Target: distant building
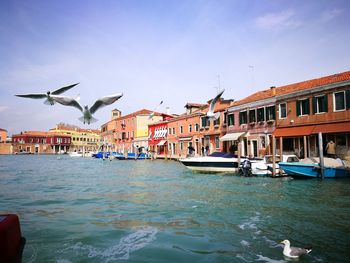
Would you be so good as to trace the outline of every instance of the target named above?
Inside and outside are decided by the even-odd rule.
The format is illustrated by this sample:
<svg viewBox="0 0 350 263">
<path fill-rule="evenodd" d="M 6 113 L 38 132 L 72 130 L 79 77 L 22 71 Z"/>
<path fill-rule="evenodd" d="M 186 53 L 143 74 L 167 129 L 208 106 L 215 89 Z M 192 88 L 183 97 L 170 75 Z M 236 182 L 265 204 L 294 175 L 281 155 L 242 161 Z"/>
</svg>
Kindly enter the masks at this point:
<svg viewBox="0 0 350 263">
<path fill-rule="evenodd" d="M 49 133 L 59 134 L 63 135 L 67 135 L 71 137 L 71 144 L 69 150 L 71 152 L 84 152 L 97 151 L 99 147 L 100 143 L 100 137 L 101 131 L 96 129 L 82 129 L 76 126 L 61 123 L 56 125 L 56 127 L 49 130 Z"/>
<path fill-rule="evenodd" d="M 7 130 L 5 129 L 0 128 L 0 143 L 5 142 L 6 142 L 7 138 Z"/>
<path fill-rule="evenodd" d="M 0 154 L 11 154 L 12 152 L 12 145 L 8 137 L 7 130 L 5 129 L 0 128 Z"/>
<path fill-rule="evenodd" d="M 50 154 L 61 153 L 69 151 L 69 148 L 71 144 L 71 137 L 66 135 L 45 132 L 35 131 L 27 131 L 19 133 L 12 136 L 13 153 L 20 153 L 43 154 Z"/>
<path fill-rule="evenodd" d="M 162 121 L 168 118 L 172 118 L 172 116 L 164 113 L 154 112 L 150 110 L 145 109 L 141 109 L 141 110 L 122 116 L 121 112 L 117 110 L 112 110 L 112 119 L 106 123 L 101 126 L 101 141 L 104 146 L 105 150 L 110 151 L 116 151 L 122 153 L 126 153 L 137 152 L 141 148 L 148 148 L 148 140 L 149 136 L 148 129 L 148 125 L 160 121 Z"/>
</svg>

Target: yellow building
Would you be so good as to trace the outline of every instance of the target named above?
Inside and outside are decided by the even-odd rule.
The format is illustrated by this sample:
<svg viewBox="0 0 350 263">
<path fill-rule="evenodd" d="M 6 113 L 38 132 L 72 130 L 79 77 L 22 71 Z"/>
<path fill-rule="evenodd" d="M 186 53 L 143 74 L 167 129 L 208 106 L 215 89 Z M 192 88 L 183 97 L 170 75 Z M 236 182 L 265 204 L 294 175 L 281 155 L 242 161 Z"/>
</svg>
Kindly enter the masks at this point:
<svg viewBox="0 0 350 263">
<path fill-rule="evenodd" d="M 82 129 L 76 126 L 59 123 L 56 127 L 49 130 L 49 132 L 53 132 L 58 134 L 71 135 L 71 143 L 70 152 L 88 152 L 97 151 L 99 147 L 100 143 L 100 137 L 101 131 L 96 129 Z"/>
</svg>

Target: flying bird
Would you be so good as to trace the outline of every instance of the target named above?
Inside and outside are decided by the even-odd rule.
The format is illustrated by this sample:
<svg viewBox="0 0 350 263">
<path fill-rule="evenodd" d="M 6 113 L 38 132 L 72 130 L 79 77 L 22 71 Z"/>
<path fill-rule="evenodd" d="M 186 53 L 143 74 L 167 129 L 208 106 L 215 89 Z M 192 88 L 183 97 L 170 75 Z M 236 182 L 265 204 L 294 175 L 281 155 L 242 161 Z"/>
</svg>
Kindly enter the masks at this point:
<svg viewBox="0 0 350 263">
<path fill-rule="evenodd" d="M 66 91 L 70 89 L 79 84 L 80 83 L 75 83 L 77 84 L 74 84 L 67 86 L 61 88 L 51 92 L 52 91 L 47 91 L 47 93 L 28 94 L 16 95 L 15 96 L 19 97 L 37 99 L 42 99 L 46 98 L 46 100 L 44 102 L 44 104 L 49 105 L 54 105 L 55 101 L 52 99 L 52 95 L 57 95 L 61 94 Z"/>
<path fill-rule="evenodd" d="M 92 115 L 99 109 L 105 106 L 109 105 L 113 103 L 123 96 L 122 92 L 117 94 L 115 94 L 103 97 L 99 99 L 89 108 L 88 105 L 82 106 L 79 104 L 78 100 L 70 97 L 62 96 L 57 96 L 55 95 L 51 96 L 53 100 L 63 105 L 68 106 L 72 106 L 80 110 L 83 114 L 84 115 L 78 119 L 84 123 L 88 123 L 89 124 L 98 121 Z"/>
<path fill-rule="evenodd" d="M 149 118 L 147 119 L 152 119 L 155 113 L 155 112 L 159 107 L 159 106 L 163 104 L 163 99 L 154 109 L 154 111 L 149 114 Z"/>
<path fill-rule="evenodd" d="M 207 113 L 207 117 L 210 119 L 214 119 L 216 120 L 220 117 L 220 113 L 219 112 L 215 113 L 214 112 L 216 102 L 217 102 L 225 90 L 223 90 L 219 93 L 218 93 L 216 97 L 211 101 L 208 112 Z"/>
<path fill-rule="evenodd" d="M 284 244 L 283 255 L 290 258 L 299 258 L 301 255 L 310 253 L 312 249 L 311 248 L 311 247 L 306 248 L 292 247 L 290 246 L 290 242 L 289 240 L 285 240 L 280 243 Z"/>
</svg>

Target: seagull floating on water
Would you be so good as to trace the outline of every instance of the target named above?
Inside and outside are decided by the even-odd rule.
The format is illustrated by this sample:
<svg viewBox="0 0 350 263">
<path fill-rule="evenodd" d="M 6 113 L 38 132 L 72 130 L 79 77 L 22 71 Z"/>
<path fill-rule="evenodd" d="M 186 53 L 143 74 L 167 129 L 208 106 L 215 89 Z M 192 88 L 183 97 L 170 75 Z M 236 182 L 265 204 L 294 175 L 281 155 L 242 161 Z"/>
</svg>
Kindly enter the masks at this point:
<svg viewBox="0 0 350 263">
<path fill-rule="evenodd" d="M 299 258 L 301 255 L 310 253 L 312 249 L 311 247 L 306 248 L 292 247 L 290 246 L 290 242 L 289 240 L 285 240 L 281 242 L 281 243 L 285 245 L 283 251 L 283 255 L 290 258 Z"/>
<path fill-rule="evenodd" d="M 19 97 L 37 99 L 41 99 L 46 98 L 46 100 L 44 102 L 44 104 L 50 105 L 54 105 L 54 100 L 52 99 L 52 95 L 57 95 L 61 94 L 66 91 L 70 89 L 79 84 L 80 83 L 75 83 L 77 84 L 74 84 L 67 86 L 61 88 L 51 92 L 52 91 L 47 91 L 47 93 L 28 94 L 16 95 L 15 96 Z"/>
<path fill-rule="evenodd" d="M 207 116 L 209 119 L 213 119 L 216 120 L 220 117 L 220 113 L 219 112 L 215 113 L 214 112 L 216 102 L 217 102 L 225 90 L 223 90 L 219 93 L 218 93 L 216 97 L 211 101 L 208 112 L 207 111 Z"/>
<path fill-rule="evenodd" d="M 50 96 L 54 99 L 53 100 L 63 105 L 68 106 L 72 106 L 80 110 L 83 114 L 84 115 L 78 119 L 84 123 L 88 123 L 89 124 L 98 121 L 91 115 L 93 114 L 99 109 L 105 106 L 109 105 L 113 103 L 123 96 L 124 95 L 121 93 L 115 94 L 103 97 L 97 100 L 90 108 L 86 105 L 83 107 L 79 104 L 78 99 L 70 98 L 72 97 L 60 96 L 55 96 L 57 95 Z"/>
</svg>

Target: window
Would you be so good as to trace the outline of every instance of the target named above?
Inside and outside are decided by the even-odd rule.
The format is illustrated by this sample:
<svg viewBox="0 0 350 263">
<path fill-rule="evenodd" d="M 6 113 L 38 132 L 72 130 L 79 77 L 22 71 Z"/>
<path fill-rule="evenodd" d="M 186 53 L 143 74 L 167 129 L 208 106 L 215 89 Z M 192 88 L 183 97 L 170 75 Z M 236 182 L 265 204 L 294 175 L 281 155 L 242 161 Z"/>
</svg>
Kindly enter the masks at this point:
<svg viewBox="0 0 350 263">
<path fill-rule="evenodd" d="M 219 149 L 220 147 L 220 143 L 219 138 L 217 135 L 215 138 L 215 143 L 216 149 Z"/>
<path fill-rule="evenodd" d="M 224 114 L 224 117 L 223 124 L 227 124 L 227 120 L 228 114 L 226 111 Z"/>
<path fill-rule="evenodd" d="M 240 126 L 242 124 L 246 124 L 247 122 L 247 111 L 242 111 L 244 112 L 240 112 L 239 115 L 239 122 Z"/>
<path fill-rule="evenodd" d="M 195 131 L 198 132 L 199 130 L 199 124 L 197 124 L 199 123 L 195 124 Z"/>
<path fill-rule="evenodd" d="M 308 115 L 310 112 L 310 105 L 309 98 L 306 98 L 308 99 L 298 100 L 296 102 L 296 106 L 297 116 L 299 116 Z"/>
<path fill-rule="evenodd" d="M 265 121 L 265 109 L 263 108 L 258 108 L 257 111 L 257 122 L 261 122 Z"/>
<path fill-rule="evenodd" d="M 210 125 L 209 122 L 209 118 L 205 116 L 203 117 L 201 117 L 201 127 L 206 127 Z"/>
<path fill-rule="evenodd" d="M 228 126 L 233 126 L 234 124 L 234 114 L 230 114 L 227 116 L 228 118 L 227 122 L 228 120 Z"/>
<path fill-rule="evenodd" d="M 249 110 L 249 122 L 251 123 L 255 123 L 256 121 L 256 111 L 254 108 L 253 110 Z"/>
<path fill-rule="evenodd" d="M 180 145 L 180 150 L 182 151 L 184 147 L 183 146 L 183 142 L 181 142 Z"/>
<path fill-rule="evenodd" d="M 275 116 L 276 118 L 275 110 L 275 106 L 268 106 L 270 107 L 266 107 L 266 121 L 274 120 L 276 119 Z"/>
<path fill-rule="evenodd" d="M 334 111 L 338 111 L 345 110 L 345 92 L 343 91 L 339 92 L 334 93 Z"/>
<path fill-rule="evenodd" d="M 175 135 L 176 134 L 176 130 L 174 126 L 173 128 L 173 134 Z"/>
<path fill-rule="evenodd" d="M 168 134 L 171 134 L 171 128 L 168 129 Z"/>
<path fill-rule="evenodd" d="M 287 117 L 287 114 L 286 103 L 282 103 L 280 104 L 279 105 L 279 118 L 282 119 Z"/>
<path fill-rule="evenodd" d="M 184 133 L 183 132 L 183 126 L 180 126 L 180 134 Z"/>
<path fill-rule="evenodd" d="M 214 126 L 219 125 L 220 125 L 220 115 L 219 118 L 215 120 L 214 120 L 213 124 Z"/>
<path fill-rule="evenodd" d="M 323 113 L 328 111 L 328 97 L 325 95 L 321 96 L 313 97 L 312 99 L 312 103 L 313 113 Z"/>
<path fill-rule="evenodd" d="M 192 131 L 192 124 L 189 124 L 188 130 L 190 134 Z"/>
</svg>

